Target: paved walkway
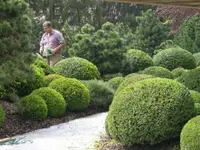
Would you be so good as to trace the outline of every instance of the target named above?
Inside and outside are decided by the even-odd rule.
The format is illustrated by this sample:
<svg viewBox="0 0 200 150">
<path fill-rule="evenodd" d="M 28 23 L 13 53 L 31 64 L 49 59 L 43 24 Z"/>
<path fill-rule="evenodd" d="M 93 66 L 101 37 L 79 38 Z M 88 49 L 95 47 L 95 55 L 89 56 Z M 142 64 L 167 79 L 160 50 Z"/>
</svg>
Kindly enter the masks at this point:
<svg viewBox="0 0 200 150">
<path fill-rule="evenodd" d="M 0 146 L 0 150 L 94 150 L 94 145 L 95 141 L 99 141 L 100 135 L 105 133 L 105 129 L 104 124 L 107 113 L 101 113 L 99 114 L 94 115 L 84 118 L 78 119 L 65 123 L 50 127 L 51 128 L 42 129 L 38 130 L 18 136 L 16 136 L 17 140 L 20 144 L 18 144 L 10 145 L 10 143 L 6 143 L 8 144 Z"/>
</svg>

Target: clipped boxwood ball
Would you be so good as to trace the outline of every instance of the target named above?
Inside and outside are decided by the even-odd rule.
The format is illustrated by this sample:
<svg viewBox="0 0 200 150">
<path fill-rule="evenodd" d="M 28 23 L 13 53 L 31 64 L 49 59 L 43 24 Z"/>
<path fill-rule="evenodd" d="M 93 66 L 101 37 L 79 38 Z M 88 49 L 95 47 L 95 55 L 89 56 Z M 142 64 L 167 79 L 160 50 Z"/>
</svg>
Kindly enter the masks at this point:
<svg viewBox="0 0 200 150">
<path fill-rule="evenodd" d="M 199 92 L 200 92 L 200 67 L 197 67 L 197 68 L 190 70 L 184 73 L 180 76 L 177 78 L 177 81 L 183 84 L 191 90 L 193 90 Z"/>
<path fill-rule="evenodd" d="M 1 127 L 5 119 L 5 113 L 1 105 L 0 106 L 0 127 Z"/>
<path fill-rule="evenodd" d="M 170 48 L 163 50 L 157 54 L 155 56 L 154 54 L 153 61 L 155 66 L 161 66 L 170 70 L 172 70 L 179 67 L 182 67 L 186 69 L 192 69 L 196 67 L 196 63 L 195 59 L 192 54 L 188 51 L 180 48 L 178 47 L 174 48 Z"/>
<path fill-rule="evenodd" d="M 136 72 L 140 70 L 142 70 L 148 67 L 153 65 L 153 62 L 151 57 L 146 53 L 140 50 L 135 49 L 132 49 L 128 50 L 125 54 L 125 58 L 123 62 L 123 68 L 122 66 L 123 73 L 127 74 Z"/>
<path fill-rule="evenodd" d="M 67 108 L 71 111 L 79 111 L 87 109 L 88 106 L 90 101 L 90 97 L 88 88 L 80 81 L 76 79 L 72 78 L 60 78 L 53 81 L 49 84 L 49 88 L 50 87 L 54 89 L 58 92 L 62 94 L 67 104 Z"/>
<path fill-rule="evenodd" d="M 174 69 L 170 72 L 173 74 L 174 78 L 176 78 L 180 76 L 184 73 L 188 71 L 188 70 L 181 67 L 179 67 Z"/>
<path fill-rule="evenodd" d="M 196 66 L 199 66 L 200 64 L 200 52 L 196 53 L 193 54 L 194 57 L 196 62 Z"/>
<path fill-rule="evenodd" d="M 127 75 L 118 87 L 115 93 L 116 96 L 121 90 L 122 90 L 128 86 L 132 84 L 145 79 L 154 78 L 154 76 L 145 74 L 138 74 L 135 73 Z"/>
<path fill-rule="evenodd" d="M 37 95 L 41 97 L 42 97 L 42 99 L 46 102 L 48 110 L 48 115 L 51 117 L 59 117 L 65 113 L 66 107 L 66 102 L 62 95 L 55 90 L 48 87 L 43 87 L 41 88 L 36 90 L 32 92 L 32 94 Z"/>
<path fill-rule="evenodd" d="M 51 82 L 56 79 L 61 78 L 66 78 L 64 76 L 57 74 L 50 74 L 44 77 L 44 86 L 48 86 L 50 82 Z"/>
<path fill-rule="evenodd" d="M 55 72 L 62 75 L 66 77 L 72 78 L 76 78 L 82 80 L 96 79 L 100 78 L 100 74 L 97 67 L 92 63 L 85 59 L 77 57 L 70 57 L 72 58 L 68 58 L 64 59 L 57 63 L 54 67 Z"/>
<path fill-rule="evenodd" d="M 141 72 L 141 73 L 146 74 L 152 75 L 157 77 L 166 78 L 173 79 L 174 77 L 172 73 L 167 69 L 163 67 L 157 66 L 151 66 L 153 67 L 149 67 L 145 69 L 142 71 Z"/>
<path fill-rule="evenodd" d="M 182 128 L 187 121 L 194 115 L 194 103 L 191 96 L 189 91 L 184 85 L 177 82 L 173 80 L 161 78 L 154 78 L 140 81 L 132 85 L 125 88 L 116 96 L 114 98 L 109 110 L 107 120 L 107 124 L 108 132 L 112 138 L 124 144 L 132 145 L 135 144 L 154 144 L 159 143 L 165 140 L 179 136 Z"/>
<path fill-rule="evenodd" d="M 180 142 L 181 150 L 199 150 L 200 148 L 200 135 L 199 137 L 200 133 L 200 116 L 197 116 L 193 118 L 186 123 L 181 132 L 181 134 L 180 138 L 181 138 Z"/>
<path fill-rule="evenodd" d="M 30 95 L 24 97 L 19 100 L 17 104 L 19 113 L 25 118 L 28 119 L 38 120 L 42 120 L 46 118 L 47 117 L 47 113 L 48 111 L 47 106 L 44 100 L 39 96 L 30 94 Z"/>
</svg>

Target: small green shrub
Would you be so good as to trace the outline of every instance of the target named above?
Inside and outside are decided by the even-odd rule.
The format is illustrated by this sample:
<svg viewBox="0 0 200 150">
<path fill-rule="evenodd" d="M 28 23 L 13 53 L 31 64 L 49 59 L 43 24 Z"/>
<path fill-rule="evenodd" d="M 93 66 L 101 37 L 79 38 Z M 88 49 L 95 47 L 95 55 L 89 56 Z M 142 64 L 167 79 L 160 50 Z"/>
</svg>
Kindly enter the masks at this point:
<svg viewBox="0 0 200 150">
<path fill-rule="evenodd" d="M 175 48 L 170 48 L 163 50 L 155 55 L 154 54 L 153 61 L 155 66 L 161 66 L 170 70 L 172 70 L 179 67 L 183 67 L 185 69 L 192 69 L 196 67 L 196 64 L 195 59 L 191 53 L 186 50 L 177 47 Z"/>
<path fill-rule="evenodd" d="M 33 73 L 27 80 L 24 80 L 21 82 L 16 81 L 13 85 L 14 89 L 16 90 L 18 95 L 21 97 L 25 96 L 31 93 L 32 91 L 41 87 L 44 86 L 44 79 L 45 73 L 44 75 L 43 69 L 36 67 L 38 66 L 33 65 L 31 66 Z"/>
<path fill-rule="evenodd" d="M 30 95 L 24 97 L 20 99 L 17 103 L 18 110 L 20 114 L 21 115 L 25 118 L 27 119 L 40 120 L 44 120 L 47 116 L 48 111 L 47 106 L 44 100 L 39 96 L 30 94 Z"/>
<path fill-rule="evenodd" d="M 200 67 L 197 67 L 197 68 L 190 70 L 184 73 L 180 76 L 177 78 L 177 81 L 183 84 L 191 90 L 193 90 L 199 92 L 200 92 Z"/>
<path fill-rule="evenodd" d="M 90 102 L 90 98 L 89 91 L 85 85 L 78 80 L 77 79 L 69 78 L 60 78 L 53 81 L 49 84 L 49 88 L 50 87 L 54 89 L 58 92 L 62 94 L 67 104 L 67 108 L 71 111 L 81 111 L 87 109 L 88 106 Z"/>
<path fill-rule="evenodd" d="M 199 150 L 200 146 L 200 141 L 199 143 L 200 139 L 200 116 L 197 116 L 193 118 L 186 123 L 181 132 L 180 139 L 181 137 L 180 142 L 181 150 Z"/>
<path fill-rule="evenodd" d="M 195 114 L 198 115 L 200 115 L 200 93 L 196 91 L 190 90 L 190 93 L 192 97 L 195 104 L 194 107 L 195 105 L 194 111 L 195 109 Z"/>
<path fill-rule="evenodd" d="M 98 80 L 90 80 L 86 81 L 83 81 L 83 82 L 89 90 L 90 92 L 90 106 L 95 106 L 103 108 L 107 110 L 108 110 L 109 106 L 112 102 L 114 91 L 113 89 L 108 86 L 107 85 L 104 81 Z"/>
<path fill-rule="evenodd" d="M 126 74 L 137 72 L 137 71 L 142 70 L 148 67 L 153 65 L 153 63 L 152 59 L 149 55 L 144 52 L 140 50 L 132 49 L 128 50 L 125 54 L 125 60 L 123 62 L 122 72 Z"/>
<path fill-rule="evenodd" d="M 132 84 L 142 80 L 150 78 L 154 78 L 154 76 L 145 74 L 138 74 L 135 73 L 127 75 L 118 87 L 115 93 L 116 96 L 117 94 L 118 93 L 123 89 Z"/>
<path fill-rule="evenodd" d="M 64 76 L 57 74 L 50 74 L 44 77 L 44 86 L 48 86 L 53 80 L 60 78 L 66 78 Z"/>
<path fill-rule="evenodd" d="M 41 88 L 36 90 L 31 93 L 32 94 L 37 95 L 41 97 L 42 97 L 42 99 L 46 102 L 48 110 L 48 115 L 51 117 L 59 117 L 65 113 L 66 109 L 66 102 L 61 94 L 59 93 L 55 90 L 48 87 L 43 87 Z"/>
<path fill-rule="evenodd" d="M 107 84 L 108 86 L 113 89 L 116 90 L 121 83 L 123 81 L 124 77 L 115 77 L 111 79 L 107 82 Z"/>
<path fill-rule="evenodd" d="M 149 67 L 140 72 L 140 73 L 145 74 L 147 74 L 152 75 L 157 77 L 166 78 L 173 79 L 174 77 L 172 73 L 167 69 L 163 67 L 157 66 L 151 66 L 153 67 Z"/>
<path fill-rule="evenodd" d="M 54 72 L 54 70 L 48 65 L 47 61 L 42 58 L 41 58 L 37 56 L 33 64 L 37 66 L 37 67 L 42 69 L 45 74 L 46 75 L 55 73 Z"/>
<path fill-rule="evenodd" d="M 100 74 L 97 68 L 94 64 L 90 62 L 85 59 L 77 57 L 70 57 L 72 58 L 67 58 L 62 60 L 55 65 L 54 68 L 55 72 L 62 75 L 66 77 L 72 78 L 76 78 L 81 80 L 85 80 L 96 79 L 100 78 Z"/>
<path fill-rule="evenodd" d="M 111 105 L 109 109 L 107 121 L 107 125 L 108 131 L 112 138 L 124 144 L 130 145 L 137 144 L 154 144 L 159 143 L 165 140 L 173 138 L 179 136 L 182 128 L 187 121 L 194 115 L 194 103 L 190 94 L 189 90 L 182 84 L 170 79 L 158 78 L 154 78 L 152 79 L 147 79 L 136 83 L 125 88 L 121 91 L 115 96 Z"/>
<path fill-rule="evenodd" d="M 0 127 L 1 127 L 5 119 L 5 113 L 1 105 L 0 106 Z"/>
<path fill-rule="evenodd" d="M 173 74 L 174 78 L 176 78 L 180 76 L 184 73 L 188 71 L 188 70 L 181 67 L 179 67 L 174 69 L 170 72 Z"/>
<path fill-rule="evenodd" d="M 5 88 L 3 87 L 5 86 L 0 85 L 0 99 L 2 99 L 6 97 L 7 96 L 7 92 Z"/>
</svg>

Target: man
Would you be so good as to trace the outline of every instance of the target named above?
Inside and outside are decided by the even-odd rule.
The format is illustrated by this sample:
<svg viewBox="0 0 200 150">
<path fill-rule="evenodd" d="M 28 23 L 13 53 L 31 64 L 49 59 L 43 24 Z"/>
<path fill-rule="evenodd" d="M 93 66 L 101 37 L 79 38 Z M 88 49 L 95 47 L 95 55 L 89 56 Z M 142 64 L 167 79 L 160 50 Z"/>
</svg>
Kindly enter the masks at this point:
<svg viewBox="0 0 200 150">
<path fill-rule="evenodd" d="M 43 27 L 45 32 L 42 37 L 40 43 L 40 54 L 47 59 L 47 61 L 50 67 L 53 67 L 56 63 L 62 59 L 62 49 L 65 45 L 65 42 L 62 33 L 52 28 L 52 23 L 50 21 L 46 21 L 43 23 Z"/>
</svg>

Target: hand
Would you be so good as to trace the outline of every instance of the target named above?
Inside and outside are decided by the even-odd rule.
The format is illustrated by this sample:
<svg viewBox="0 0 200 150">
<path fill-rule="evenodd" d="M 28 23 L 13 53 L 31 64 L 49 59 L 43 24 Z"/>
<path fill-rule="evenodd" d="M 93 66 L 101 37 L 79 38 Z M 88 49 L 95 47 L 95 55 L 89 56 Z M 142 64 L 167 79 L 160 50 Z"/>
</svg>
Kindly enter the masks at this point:
<svg viewBox="0 0 200 150">
<path fill-rule="evenodd" d="M 55 55 L 57 50 L 56 49 L 52 49 L 51 52 L 51 53 Z"/>
</svg>

